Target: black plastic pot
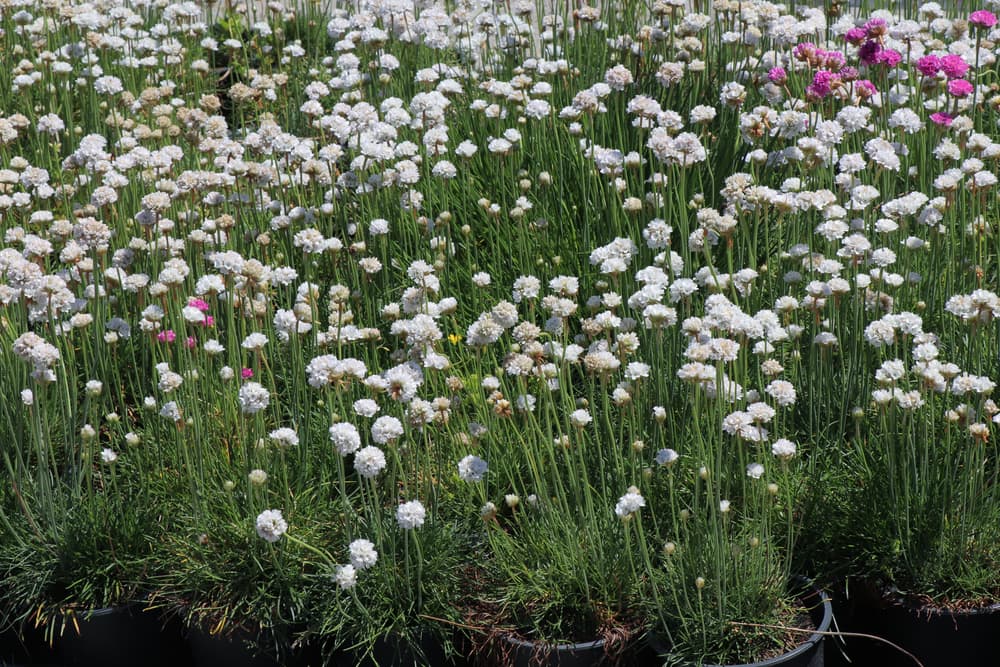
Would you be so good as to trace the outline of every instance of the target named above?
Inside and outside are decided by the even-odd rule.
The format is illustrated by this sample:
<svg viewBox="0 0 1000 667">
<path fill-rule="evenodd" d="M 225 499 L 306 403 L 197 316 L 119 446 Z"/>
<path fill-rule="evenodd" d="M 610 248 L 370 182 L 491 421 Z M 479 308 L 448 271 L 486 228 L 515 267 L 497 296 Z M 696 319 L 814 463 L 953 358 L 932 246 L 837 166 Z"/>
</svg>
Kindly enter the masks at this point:
<svg viewBox="0 0 1000 667">
<path fill-rule="evenodd" d="M 812 622 L 816 629 L 808 638 L 791 651 L 767 660 L 737 665 L 727 665 L 724 667 L 825 667 L 824 645 L 826 636 L 820 633 L 829 632 L 833 619 L 833 610 L 830 598 L 826 593 L 809 582 L 805 591 L 797 598 L 809 612 Z M 669 651 L 669 647 L 654 637 L 650 637 L 649 642 L 655 654 L 665 656 Z M 721 667 L 717 665 L 705 664 L 701 667 Z M 856 663 L 866 666 L 870 663 Z M 804 579 L 799 581 L 806 583 Z"/>
<path fill-rule="evenodd" d="M 269 636 L 243 629 L 217 634 L 213 634 L 195 625 L 188 630 L 188 644 L 190 648 L 191 664 L 195 667 L 278 667 L 282 664 L 275 655 L 267 650 Z"/>
<path fill-rule="evenodd" d="M 448 658 L 444 645 L 439 637 L 431 633 L 421 633 L 416 639 L 416 643 L 398 634 L 393 633 L 382 637 L 375 641 L 370 650 L 356 649 L 348 650 L 340 664 L 356 667 L 414 667 L 455 665 L 455 661 Z"/>
<path fill-rule="evenodd" d="M 52 648 L 45 642 L 41 631 L 28 624 L 20 624 L 0 630 L 0 665 L 7 667 L 14 667 L 30 665 L 47 665 L 53 662 L 54 657 Z"/>
<path fill-rule="evenodd" d="M 133 667 L 139 663 L 153 667 L 171 667 L 188 662 L 188 658 L 181 635 L 175 626 L 165 624 L 158 613 L 144 610 L 138 606 L 124 606 L 76 613 L 73 617 L 65 616 L 59 619 L 53 644 L 58 663 L 71 667 Z"/>
<path fill-rule="evenodd" d="M 512 667 L 590 667 L 609 664 L 606 653 L 604 639 L 578 643 L 554 644 L 540 644 L 508 635 L 503 637 L 506 651 L 506 663 Z"/>
<path fill-rule="evenodd" d="M 935 607 L 907 604 L 899 595 L 860 587 L 840 603 L 845 612 L 837 617 L 840 631 L 869 634 L 884 638 L 911 653 L 926 667 L 943 667 L 996 664 L 1000 658 L 1000 603 L 977 609 L 962 611 L 951 611 Z M 830 665 L 877 665 L 881 667 L 916 667 L 912 658 L 882 642 L 861 637 L 845 637 L 842 642 L 842 652 L 850 662 L 840 655 L 831 655 Z"/>
</svg>

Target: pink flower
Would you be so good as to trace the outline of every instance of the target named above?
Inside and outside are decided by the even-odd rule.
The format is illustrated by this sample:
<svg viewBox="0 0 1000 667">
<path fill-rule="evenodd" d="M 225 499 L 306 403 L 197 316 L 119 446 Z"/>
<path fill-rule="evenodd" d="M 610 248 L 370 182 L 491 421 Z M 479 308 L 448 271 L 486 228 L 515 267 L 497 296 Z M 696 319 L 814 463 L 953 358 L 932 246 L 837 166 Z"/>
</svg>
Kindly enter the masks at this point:
<svg viewBox="0 0 1000 667">
<path fill-rule="evenodd" d="M 191 298 L 188 302 L 188 305 L 197 309 L 203 312 L 207 312 L 210 308 L 208 303 L 204 300 L 195 298 Z"/>
<path fill-rule="evenodd" d="M 973 85 L 968 81 L 964 79 L 953 79 L 947 83 L 948 92 L 952 95 L 958 98 L 963 98 L 973 93 L 974 89 Z"/>
<path fill-rule="evenodd" d="M 186 346 L 190 349 L 194 349 L 196 345 L 196 341 L 194 337 L 189 336 L 186 340 Z"/>
<path fill-rule="evenodd" d="M 865 23 L 863 27 L 869 37 L 874 38 L 886 34 L 887 30 L 887 25 L 885 20 L 880 18 L 873 18 Z"/>
<path fill-rule="evenodd" d="M 977 10 L 979 11 L 972 12 L 968 19 L 970 23 L 977 28 L 988 29 L 997 24 L 997 17 L 991 12 L 987 10 Z"/>
<path fill-rule="evenodd" d="M 806 61 L 812 58 L 816 51 L 816 45 L 810 42 L 804 42 L 795 46 L 793 50 L 793 57 L 801 61 Z"/>
<path fill-rule="evenodd" d="M 172 330 L 166 330 L 157 334 L 158 341 L 163 342 L 174 342 L 176 338 L 176 333 Z"/>
<path fill-rule="evenodd" d="M 964 77 L 970 67 L 959 55 L 948 55 L 941 58 L 941 68 L 950 80 Z"/>
<path fill-rule="evenodd" d="M 214 317 L 210 315 L 206 315 L 206 316 L 202 323 L 204 327 L 209 327 L 214 325 Z"/>
<path fill-rule="evenodd" d="M 944 127 L 948 127 L 952 124 L 953 118 L 948 114 L 939 112 L 929 115 L 929 119 L 937 125 Z"/>
<path fill-rule="evenodd" d="M 845 35 L 845 40 L 852 45 L 857 45 L 863 42 L 866 38 L 867 34 L 864 28 L 856 27 L 847 31 Z"/>
<path fill-rule="evenodd" d="M 876 54 L 876 62 L 887 65 L 890 69 L 895 67 L 902 61 L 902 56 L 899 52 L 892 49 L 885 49 Z"/>
<path fill-rule="evenodd" d="M 817 55 L 821 60 L 821 66 L 833 72 L 838 72 L 846 63 L 844 55 L 838 51 L 818 51 Z"/>
<path fill-rule="evenodd" d="M 819 70 L 814 75 L 812 83 L 807 87 L 806 92 L 812 96 L 821 99 L 827 96 L 832 91 L 832 84 L 837 80 L 834 74 L 825 70 Z"/>
<path fill-rule="evenodd" d="M 942 68 L 941 58 L 935 55 L 926 55 L 917 60 L 916 65 L 921 74 L 927 77 L 935 76 Z"/>
<path fill-rule="evenodd" d="M 857 79 L 859 74 L 856 68 L 849 66 L 844 66 L 838 73 L 842 81 L 848 82 L 853 81 Z"/>
<path fill-rule="evenodd" d="M 241 371 L 241 377 L 246 380 L 252 378 L 254 374 L 252 369 L 244 367 Z"/>
<path fill-rule="evenodd" d="M 870 80 L 864 79 L 865 80 L 860 80 L 855 83 L 855 90 L 859 96 L 864 99 L 873 96 L 879 92 L 876 87 Z"/>
<path fill-rule="evenodd" d="M 785 69 L 781 67 L 774 67 L 768 71 L 768 78 L 770 82 L 779 85 L 784 85 L 787 80 L 787 73 Z"/>
</svg>

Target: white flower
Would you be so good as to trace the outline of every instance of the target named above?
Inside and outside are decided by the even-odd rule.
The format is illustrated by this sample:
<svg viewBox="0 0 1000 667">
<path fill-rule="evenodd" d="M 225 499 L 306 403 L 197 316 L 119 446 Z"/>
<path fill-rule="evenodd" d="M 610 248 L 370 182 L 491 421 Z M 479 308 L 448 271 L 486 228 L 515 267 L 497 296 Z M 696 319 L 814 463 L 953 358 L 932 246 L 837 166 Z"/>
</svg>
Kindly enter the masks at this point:
<svg viewBox="0 0 1000 667">
<path fill-rule="evenodd" d="M 187 306 L 182 309 L 182 315 L 187 322 L 195 324 L 200 324 L 204 322 L 206 318 L 205 313 L 193 306 Z"/>
<path fill-rule="evenodd" d="M 171 401 L 164 404 L 159 411 L 159 415 L 177 422 L 181 420 L 181 412 L 178 405 L 175 401 Z M 152 405 L 155 409 L 155 400 Z"/>
<path fill-rule="evenodd" d="M 485 520 L 491 520 L 495 519 L 497 512 L 497 507 L 494 502 L 489 501 L 480 508 L 480 516 Z"/>
<path fill-rule="evenodd" d="M 357 451 L 361 444 L 360 434 L 354 425 L 346 422 L 342 422 L 332 425 L 329 429 L 329 436 L 336 449 L 341 456 L 346 456 Z"/>
<path fill-rule="evenodd" d="M 481 481 L 488 470 L 488 465 L 486 461 L 475 455 L 468 455 L 458 462 L 458 470 L 460 478 L 467 482 L 477 482 Z"/>
<path fill-rule="evenodd" d="M 23 404 L 26 406 L 32 406 L 34 402 L 34 395 L 32 389 L 25 389 L 20 392 L 20 396 Z"/>
<path fill-rule="evenodd" d="M 341 589 L 346 590 L 354 587 L 357 581 L 356 569 L 353 565 L 349 564 L 345 565 L 338 565 L 334 575 L 334 579 Z"/>
<path fill-rule="evenodd" d="M 110 448 L 104 448 L 100 454 L 102 462 L 106 464 L 112 464 L 116 462 L 118 458 L 118 454 Z"/>
<path fill-rule="evenodd" d="M 403 435 L 404 430 L 402 424 L 397 418 L 390 416 L 382 416 L 375 421 L 371 428 L 372 438 L 378 444 L 383 445 L 391 442 Z"/>
<path fill-rule="evenodd" d="M 747 465 L 747 475 L 754 479 L 760 479 L 764 472 L 764 465 L 757 463 L 752 463 Z"/>
<path fill-rule="evenodd" d="M 630 487 L 627 493 L 620 498 L 614 509 L 615 514 L 619 517 L 624 519 L 629 517 L 647 504 L 635 487 Z"/>
<path fill-rule="evenodd" d="M 123 91 L 123 86 L 121 81 L 118 77 L 112 76 L 101 76 L 94 81 L 94 89 L 98 94 L 105 95 L 114 95 Z"/>
<path fill-rule="evenodd" d="M 790 382 L 782 380 L 774 380 L 765 388 L 765 392 L 775 399 L 779 406 L 786 407 L 795 403 L 797 396 L 795 388 Z"/>
<path fill-rule="evenodd" d="M 655 460 L 658 465 L 664 466 L 673 464 L 679 457 L 678 453 L 672 449 L 667 448 L 661 449 L 656 453 Z"/>
<path fill-rule="evenodd" d="M 299 443 L 299 439 L 297 434 L 293 428 L 284 427 L 271 431 L 268 436 L 277 444 L 282 447 L 288 447 L 297 446 Z"/>
<path fill-rule="evenodd" d="M 245 349 L 253 351 L 260 351 L 267 344 L 268 340 L 267 336 L 261 333 L 256 332 L 248 335 L 243 341 L 241 346 Z"/>
<path fill-rule="evenodd" d="M 278 541 L 288 528 L 287 522 L 284 519 L 280 510 L 265 510 L 259 514 L 256 520 L 256 529 L 259 536 L 266 541 L 273 543 Z"/>
<path fill-rule="evenodd" d="M 356 414 L 360 416 L 369 418 L 372 417 L 379 412 L 379 407 L 376 401 L 372 399 L 359 399 L 353 403 L 353 408 Z"/>
<path fill-rule="evenodd" d="M 263 486 L 268 481 L 268 474 L 263 469 L 255 469 L 248 473 L 248 478 L 251 484 L 255 486 Z"/>
<path fill-rule="evenodd" d="M 423 505 L 417 500 L 401 503 L 397 509 L 396 516 L 399 527 L 405 530 L 408 530 L 421 527 L 424 524 L 426 516 L 426 511 Z"/>
<path fill-rule="evenodd" d="M 378 554 L 371 541 L 364 539 L 356 539 L 349 546 L 350 559 L 351 563 L 355 569 L 360 570 L 367 569 L 375 565 L 378 559 Z"/>
<path fill-rule="evenodd" d="M 570 414 L 569 418 L 572 425 L 578 428 L 583 428 L 593 421 L 589 412 L 584 409 L 578 409 Z"/>
<path fill-rule="evenodd" d="M 386 466 L 386 460 L 383 451 L 377 447 L 373 446 L 366 446 L 358 451 L 355 455 L 354 466 L 359 475 L 367 479 L 374 479 Z"/>
<path fill-rule="evenodd" d="M 729 500 L 720 500 L 719 507 L 719 511 L 724 514 L 729 512 L 731 504 Z"/>
<path fill-rule="evenodd" d="M 796 445 L 789 440 L 782 438 L 773 442 L 771 451 L 773 455 L 783 460 L 788 460 L 795 456 L 796 452 Z"/>
<path fill-rule="evenodd" d="M 268 390 L 258 383 L 254 382 L 248 382 L 240 388 L 238 397 L 242 412 L 249 414 L 256 414 L 268 406 L 270 399 L 270 395 Z"/>
</svg>

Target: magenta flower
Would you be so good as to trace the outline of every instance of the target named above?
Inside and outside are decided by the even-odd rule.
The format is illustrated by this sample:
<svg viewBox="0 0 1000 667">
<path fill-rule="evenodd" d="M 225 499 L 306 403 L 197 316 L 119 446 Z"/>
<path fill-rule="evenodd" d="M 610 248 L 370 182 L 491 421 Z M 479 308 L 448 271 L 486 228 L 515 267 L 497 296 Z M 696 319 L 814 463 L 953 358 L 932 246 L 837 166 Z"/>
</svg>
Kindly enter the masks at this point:
<svg viewBox="0 0 1000 667">
<path fill-rule="evenodd" d="M 974 89 L 973 85 L 968 81 L 964 79 L 953 79 L 947 83 L 948 92 L 952 95 L 958 98 L 963 98 L 973 93 Z"/>
<path fill-rule="evenodd" d="M 948 55 L 941 58 L 941 69 L 946 74 L 949 79 L 956 79 L 964 77 L 969 70 L 969 66 L 960 55 Z"/>
<path fill-rule="evenodd" d="M 190 336 L 186 338 L 186 346 L 190 349 L 194 349 L 196 345 L 196 341 L 194 337 Z"/>
<path fill-rule="evenodd" d="M 953 118 L 948 114 L 942 112 L 938 112 L 930 115 L 929 117 L 932 122 L 939 126 L 946 127 L 950 126 L 952 124 Z"/>
<path fill-rule="evenodd" d="M 899 52 L 892 49 L 885 49 L 876 54 L 876 62 L 887 65 L 890 69 L 895 67 L 902 61 L 902 56 Z"/>
<path fill-rule="evenodd" d="M 866 65 L 872 65 L 876 63 L 879 54 L 882 50 L 882 47 L 875 41 L 869 40 L 862 45 L 858 51 L 859 60 Z"/>
<path fill-rule="evenodd" d="M 176 338 L 176 333 L 172 330 L 166 330 L 157 334 L 157 340 L 161 342 L 174 342 Z"/>
<path fill-rule="evenodd" d="M 203 321 L 202 323 L 204 327 L 209 327 L 214 325 L 214 317 L 210 315 L 207 315 Z"/>
<path fill-rule="evenodd" d="M 831 92 L 833 83 L 837 80 L 834 74 L 825 70 L 819 70 L 814 75 L 812 83 L 807 87 L 806 91 L 809 95 L 820 99 L 824 98 Z"/>
<path fill-rule="evenodd" d="M 188 300 L 188 305 L 197 309 L 203 312 L 207 312 L 210 308 L 208 303 L 201 299 L 196 298 L 192 298 Z"/>
<path fill-rule="evenodd" d="M 774 67 L 768 71 L 768 77 L 769 81 L 777 85 L 784 85 L 787 80 L 787 73 L 785 69 L 781 67 Z"/>
<path fill-rule="evenodd" d="M 252 369 L 244 367 L 241 371 L 241 377 L 244 379 L 248 379 L 252 378 L 254 374 Z"/>
<path fill-rule="evenodd" d="M 916 65 L 921 74 L 927 77 L 935 76 L 941 69 L 942 63 L 941 58 L 935 55 L 926 55 L 917 60 Z"/>
<path fill-rule="evenodd" d="M 972 12 L 969 17 L 969 23 L 978 28 L 985 29 L 992 28 L 997 22 L 997 17 L 991 12 L 987 10 L 977 10 L 979 11 Z"/>
<path fill-rule="evenodd" d="M 852 45 L 857 45 L 862 43 L 866 39 L 867 35 L 866 31 L 862 28 L 856 27 L 847 31 L 845 35 L 845 40 Z"/>
</svg>

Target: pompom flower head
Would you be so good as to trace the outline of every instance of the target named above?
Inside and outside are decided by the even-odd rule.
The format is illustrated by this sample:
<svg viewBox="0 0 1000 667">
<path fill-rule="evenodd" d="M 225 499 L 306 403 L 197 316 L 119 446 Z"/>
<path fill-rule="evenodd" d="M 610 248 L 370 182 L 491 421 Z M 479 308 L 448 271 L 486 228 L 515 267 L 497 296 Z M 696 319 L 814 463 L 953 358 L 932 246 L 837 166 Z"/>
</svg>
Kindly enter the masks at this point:
<svg viewBox="0 0 1000 667">
<path fill-rule="evenodd" d="M 426 518 L 426 511 L 423 505 L 417 500 L 401 503 L 397 509 L 396 516 L 399 527 L 405 530 L 409 530 L 421 527 L 424 523 Z"/>
<path fill-rule="evenodd" d="M 969 23 L 973 26 L 980 29 L 988 29 L 993 27 L 997 22 L 997 16 L 988 10 L 978 10 L 971 13 L 969 17 Z"/>
<path fill-rule="evenodd" d="M 373 446 L 367 446 L 356 452 L 354 460 L 354 466 L 359 475 L 367 479 L 374 479 L 386 466 L 386 459 L 383 451 L 377 447 Z"/>
<path fill-rule="evenodd" d="M 617 516 L 622 519 L 628 519 L 646 505 L 646 501 L 640 494 L 636 487 L 630 487 L 625 495 L 622 496 L 616 504 L 614 511 Z"/>
<path fill-rule="evenodd" d="M 475 455 L 468 455 L 458 462 L 458 470 L 460 478 L 467 482 L 478 482 L 482 480 L 488 470 L 488 465 L 486 461 Z"/>
<path fill-rule="evenodd" d="M 349 556 L 351 564 L 356 570 L 363 570 L 374 566 L 378 559 L 378 554 L 372 542 L 366 539 L 356 539 L 349 546 Z"/>
<path fill-rule="evenodd" d="M 340 422 L 329 427 L 329 436 L 337 451 L 342 456 L 346 456 L 355 452 L 359 449 L 361 442 L 360 434 L 355 426 L 346 422 Z"/>
<path fill-rule="evenodd" d="M 284 519 L 280 510 L 269 509 L 264 511 L 259 514 L 256 520 L 256 530 L 258 535 L 267 542 L 274 543 L 280 540 L 281 536 L 287 531 L 288 527 L 287 523 Z"/>
</svg>

